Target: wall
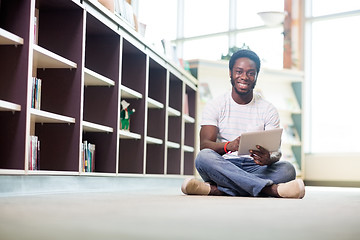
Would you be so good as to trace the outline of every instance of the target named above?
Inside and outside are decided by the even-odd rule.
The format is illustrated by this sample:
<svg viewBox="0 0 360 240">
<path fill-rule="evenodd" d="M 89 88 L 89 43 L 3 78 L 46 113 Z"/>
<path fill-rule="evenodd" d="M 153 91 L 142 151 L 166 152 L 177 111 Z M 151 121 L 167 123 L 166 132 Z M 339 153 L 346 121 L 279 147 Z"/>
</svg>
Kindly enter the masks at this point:
<svg viewBox="0 0 360 240">
<path fill-rule="evenodd" d="M 305 180 L 312 185 L 329 185 L 356 186 L 360 186 L 360 154 L 306 154 L 305 157 L 305 164 L 306 168 L 305 175 Z"/>
</svg>

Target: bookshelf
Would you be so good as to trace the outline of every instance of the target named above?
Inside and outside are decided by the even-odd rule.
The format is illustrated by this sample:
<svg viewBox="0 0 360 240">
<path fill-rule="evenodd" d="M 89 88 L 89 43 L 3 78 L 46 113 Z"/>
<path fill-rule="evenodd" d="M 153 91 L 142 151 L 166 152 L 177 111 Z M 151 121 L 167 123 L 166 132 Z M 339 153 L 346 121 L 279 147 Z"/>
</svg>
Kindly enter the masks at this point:
<svg viewBox="0 0 360 240">
<path fill-rule="evenodd" d="M 20 0 L 16 1 L 0 0 L 0 7 L 0 118 L 0 150 L 2 154 L 0 161 L 0 174 L 112 176 L 120 176 L 124 174 L 194 175 L 194 161 L 196 149 L 196 118 L 197 80 L 187 72 L 177 67 L 173 62 L 144 42 L 141 36 L 120 18 L 105 8 L 95 0 Z M 95 172 L 82 172 L 82 145 L 84 141 L 95 145 Z M 37 136 L 40 143 L 40 165 L 38 170 L 32 170 L 29 161 L 29 149 L 31 136 Z M 131 117 L 129 130 L 122 130 L 120 126 L 121 101 L 126 100 L 135 111 Z M 41 107 L 37 109 L 31 107 L 32 91 L 32 78 L 41 79 Z"/>
<path fill-rule="evenodd" d="M 301 71 L 286 69 L 275 69 L 261 68 L 255 90 L 274 105 L 278 110 L 280 117 L 280 125 L 284 130 L 282 138 L 282 159 L 291 162 L 294 166 L 299 177 L 304 177 L 304 160 L 302 133 L 303 129 L 303 123 L 302 86 L 304 77 L 304 73 Z M 231 89 L 231 85 L 229 82 L 229 76 L 228 61 L 212 61 L 199 59 L 201 60 L 193 60 L 189 62 L 192 74 L 199 80 L 199 91 L 203 93 L 199 97 L 199 102 L 198 111 L 201 115 L 201 110 L 208 100 L 210 92 L 210 98 L 215 97 L 219 94 Z"/>
</svg>

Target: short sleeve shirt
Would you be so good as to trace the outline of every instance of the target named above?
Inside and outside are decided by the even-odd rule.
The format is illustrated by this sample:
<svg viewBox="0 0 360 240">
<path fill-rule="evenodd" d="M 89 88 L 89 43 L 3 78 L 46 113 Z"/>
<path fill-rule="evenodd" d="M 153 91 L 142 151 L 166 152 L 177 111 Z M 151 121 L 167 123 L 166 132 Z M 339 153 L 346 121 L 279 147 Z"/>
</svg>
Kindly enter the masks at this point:
<svg viewBox="0 0 360 240">
<path fill-rule="evenodd" d="M 278 112 L 274 105 L 264 99 L 259 95 L 255 93 L 252 101 L 247 104 L 239 104 L 234 101 L 231 95 L 231 91 L 230 91 L 214 99 L 207 104 L 203 110 L 201 123 L 201 126 L 208 125 L 216 126 L 218 130 L 217 142 L 223 142 L 232 141 L 245 132 L 269 130 L 270 129 L 278 128 L 280 125 L 280 121 Z"/>
</svg>

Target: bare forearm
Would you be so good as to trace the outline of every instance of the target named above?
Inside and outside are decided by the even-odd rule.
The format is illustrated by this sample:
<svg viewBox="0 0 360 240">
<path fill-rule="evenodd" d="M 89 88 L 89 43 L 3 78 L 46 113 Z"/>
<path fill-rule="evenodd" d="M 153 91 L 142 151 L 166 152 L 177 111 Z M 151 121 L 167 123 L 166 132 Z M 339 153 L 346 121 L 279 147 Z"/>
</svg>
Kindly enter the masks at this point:
<svg viewBox="0 0 360 240">
<path fill-rule="evenodd" d="M 200 148 L 201 150 L 204 149 L 211 149 L 218 153 L 222 155 L 226 153 L 224 149 L 224 147 L 226 143 L 224 142 L 215 142 L 209 141 L 205 141 L 200 144 Z"/>
</svg>

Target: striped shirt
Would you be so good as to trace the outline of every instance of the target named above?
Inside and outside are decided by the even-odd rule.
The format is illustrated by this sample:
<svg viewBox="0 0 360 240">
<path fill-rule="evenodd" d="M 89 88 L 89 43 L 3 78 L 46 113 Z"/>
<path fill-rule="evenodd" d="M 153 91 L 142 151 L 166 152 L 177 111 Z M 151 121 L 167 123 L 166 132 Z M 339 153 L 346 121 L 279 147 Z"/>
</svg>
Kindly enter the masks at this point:
<svg viewBox="0 0 360 240">
<path fill-rule="evenodd" d="M 235 102 L 232 97 L 230 91 L 210 101 L 205 107 L 202 114 L 201 126 L 206 125 L 212 125 L 218 128 L 217 142 L 223 142 L 232 141 L 245 132 L 269 130 L 270 129 L 278 128 L 280 125 L 280 121 L 278 112 L 274 105 L 264 99 L 259 95 L 255 93 L 251 102 L 243 105 Z"/>
</svg>

